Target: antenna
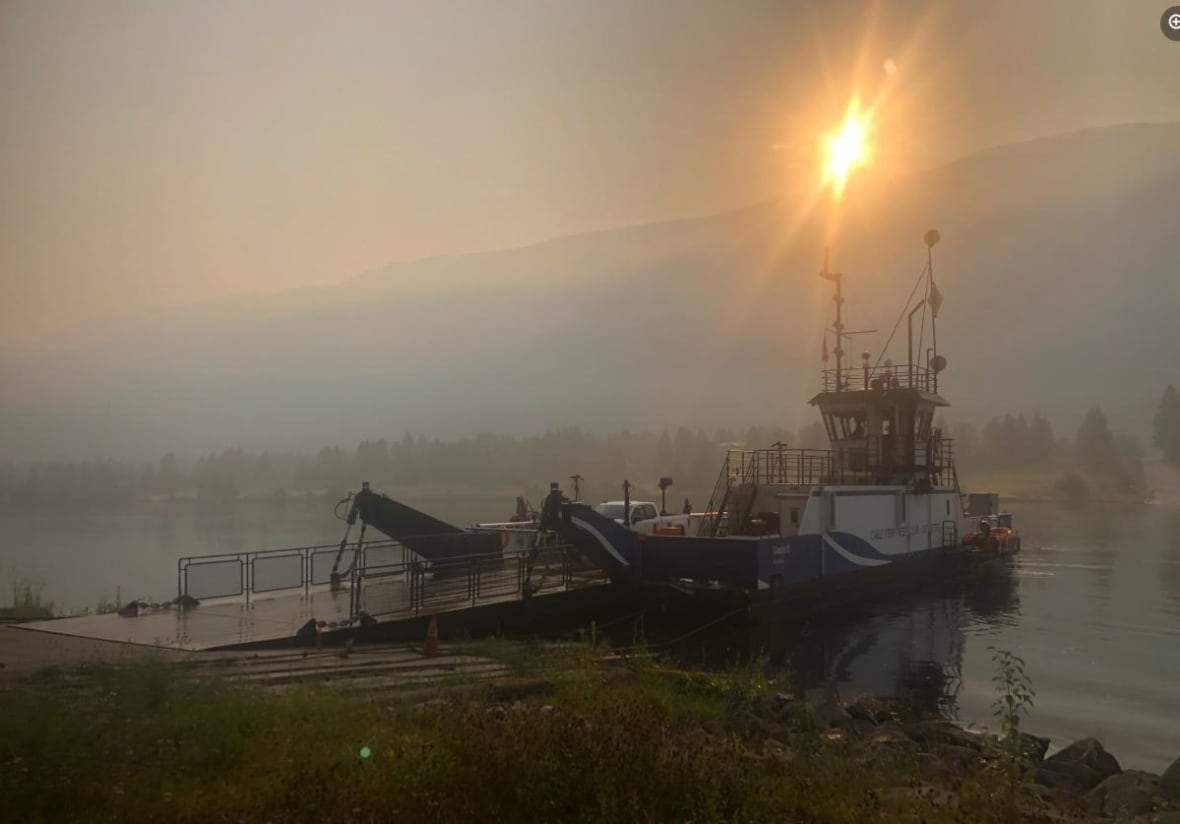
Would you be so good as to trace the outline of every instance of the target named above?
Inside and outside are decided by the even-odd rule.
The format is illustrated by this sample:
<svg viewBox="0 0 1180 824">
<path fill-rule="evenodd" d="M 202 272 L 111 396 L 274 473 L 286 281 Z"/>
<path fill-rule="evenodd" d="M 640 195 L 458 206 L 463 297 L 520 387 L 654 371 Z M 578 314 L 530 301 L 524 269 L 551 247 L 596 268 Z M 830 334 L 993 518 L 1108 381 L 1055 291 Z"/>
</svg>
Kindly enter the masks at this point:
<svg viewBox="0 0 1180 824">
<path fill-rule="evenodd" d="M 928 263 L 927 268 L 928 282 L 927 295 L 936 297 L 931 291 L 933 285 L 932 276 L 932 248 L 942 239 L 937 229 L 931 229 L 924 235 L 924 240 L 928 248 Z M 928 362 L 928 366 L 933 365 L 938 359 L 937 348 L 936 325 L 937 305 L 932 303 L 931 308 L 932 346 L 934 357 Z M 945 365 L 945 359 L 942 359 L 942 367 L 935 367 L 933 379 L 935 394 L 938 390 L 938 374 Z"/>
</svg>

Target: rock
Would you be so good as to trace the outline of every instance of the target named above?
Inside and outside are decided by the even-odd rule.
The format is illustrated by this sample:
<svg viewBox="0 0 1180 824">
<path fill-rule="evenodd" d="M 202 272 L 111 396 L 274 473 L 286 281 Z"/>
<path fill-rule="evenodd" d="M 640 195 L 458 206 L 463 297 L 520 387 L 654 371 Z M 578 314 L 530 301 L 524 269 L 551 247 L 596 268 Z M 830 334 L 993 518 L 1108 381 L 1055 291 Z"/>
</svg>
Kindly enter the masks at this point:
<svg viewBox="0 0 1180 824">
<path fill-rule="evenodd" d="M 879 724 L 878 718 L 872 707 L 863 699 L 848 704 L 845 709 L 854 720 L 867 722 L 874 726 Z"/>
<path fill-rule="evenodd" d="M 855 718 L 862 718 L 879 725 L 890 721 L 911 722 L 923 720 L 930 718 L 930 714 L 924 714 L 915 707 L 913 703 L 902 699 L 867 695 L 858 698 L 846 706 L 847 711 Z"/>
<path fill-rule="evenodd" d="M 845 728 L 851 725 L 853 718 L 844 708 L 834 701 L 826 701 L 815 706 L 815 715 L 820 727 L 826 727 Z"/>
<path fill-rule="evenodd" d="M 1038 766 L 1034 776 L 1034 782 L 1040 785 L 1056 789 L 1063 789 L 1076 794 L 1084 794 L 1099 784 L 1104 779 L 1098 772 L 1079 762 L 1045 761 Z"/>
<path fill-rule="evenodd" d="M 788 738 L 793 731 L 792 725 L 786 722 L 773 720 L 754 719 L 754 728 L 764 737 L 773 739 L 784 738 Z"/>
<path fill-rule="evenodd" d="M 795 704 L 797 700 L 797 696 L 793 694 L 784 692 L 777 692 L 771 699 L 771 709 L 774 711 L 780 711 L 789 706 Z"/>
<path fill-rule="evenodd" d="M 1074 742 L 1044 761 L 1045 764 L 1053 763 L 1060 764 L 1081 764 L 1092 770 L 1099 777 L 1094 786 L 1107 777 L 1121 773 L 1121 768 L 1116 758 L 1104 749 L 1103 745 L 1096 738 L 1088 737 Z"/>
<path fill-rule="evenodd" d="M 1052 791 L 1049 787 L 1039 784 L 1033 783 L 1022 785 L 1024 790 L 1030 795 L 1045 805 L 1052 806 L 1055 800 Z"/>
<path fill-rule="evenodd" d="M 1050 739 L 1046 737 L 1042 737 L 1023 732 L 1019 734 L 1019 741 L 1021 752 L 1029 759 L 1035 761 L 1040 761 L 1044 759 L 1050 745 Z"/>
<path fill-rule="evenodd" d="M 860 736 L 868 736 L 878 729 L 877 725 L 870 721 L 861 718 L 853 717 L 851 728 L 852 732 Z"/>
<path fill-rule="evenodd" d="M 1146 772 L 1131 770 L 1108 777 L 1086 795 L 1085 800 L 1088 807 L 1094 812 L 1114 817 L 1133 816 L 1150 811 L 1153 806 L 1153 797 L 1160 784 L 1160 777 Z"/>
<path fill-rule="evenodd" d="M 941 745 L 936 748 L 935 753 L 943 764 L 957 774 L 964 774 L 970 771 L 980 757 L 979 751 L 973 748 L 954 745 Z"/>
<path fill-rule="evenodd" d="M 1163 774 L 1160 784 L 1160 789 L 1165 800 L 1172 803 L 1180 803 L 1180 757 L 1173 762 Z"/>
<path fill-rule="evenodd" d="M 932 749 L 939 745 L 955 746 L 971 749 L 978 753 L 982 750 L 982 744 L 979 737 L 966 731 L 949 721 L 935 720 L 915 722 L 903 728 L 908 737 L 927 748 Z"/>
<path fill-rule="evenodd" d="M 874 745 L 890 748 L 911 750 L 915 748 L 915 742 L 906 733 L 902 727 L 892 724 L 885 724 L 874 729 L 867 737 L 868 742 Z"/>
</svg>

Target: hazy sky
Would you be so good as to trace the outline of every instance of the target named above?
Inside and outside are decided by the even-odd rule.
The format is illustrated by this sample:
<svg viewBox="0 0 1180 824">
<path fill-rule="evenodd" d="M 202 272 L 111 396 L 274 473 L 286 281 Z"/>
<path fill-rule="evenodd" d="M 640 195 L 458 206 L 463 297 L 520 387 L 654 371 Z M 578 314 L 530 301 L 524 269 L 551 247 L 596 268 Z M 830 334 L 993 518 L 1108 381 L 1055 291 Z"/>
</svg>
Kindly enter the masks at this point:
<svg viewBox="0 0 1180 824">
<path fill-rule="evenodd" d="M 851 94 L 878 103 L 877 164 L 884 169 L 931 165 L 987 146 L 1115 122 L 1180 120 L 1180 45 L 1162 37 L 1158 21 L 1166 3 L 1113 0 L 1043 2 L 659 2 L 655 0 L 496 2 L 240 2 L 0 0 L 0 346 L 9 348 L 127 308 L 337 281 L 395 260 L 517 245 L 573 232 L 725 210 L 782 194 L 811 166 L 817 138 L 838 120 Z"/>
</svg>

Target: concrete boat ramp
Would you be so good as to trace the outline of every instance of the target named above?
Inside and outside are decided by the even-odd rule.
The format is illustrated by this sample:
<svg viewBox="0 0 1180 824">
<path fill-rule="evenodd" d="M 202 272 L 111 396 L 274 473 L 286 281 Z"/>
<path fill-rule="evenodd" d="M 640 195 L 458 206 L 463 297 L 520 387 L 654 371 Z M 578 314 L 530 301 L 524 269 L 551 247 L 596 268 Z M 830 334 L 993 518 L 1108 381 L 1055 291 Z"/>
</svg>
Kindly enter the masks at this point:
<svg viewBox="0 0 1180 824">
<path fill-rule="evenodd" d="M 15 624 L 8 631 L 39 633 L 184 651 L 342 643 L 346 638 L 398 640 L 421 639 L 432 615 L 444 633 L 453 636 L 495 629 L 501 625 L 604 601 L 608 588 L 606 576 L 568 546 L 553 543 L 535 547 L 535 532 L 515 530 L 504 537 L 500 551 L 428 561 L 398 542 L 386 541 L 340 546 L 320 546 L 183 558 L 178 561 L 178 599 L 174 604 L 138 604 L 120 614 L 87 615 Z"/>
<path fill-rule="evenodd" d="M 27 625 L 0 625 L 0 689 L 26 683 L 50 682 L 80 678 L 87 668 L 122 665 L 155 657 L 170 663 L 183 663 L 183 676 L 198 679 L 213 678 L 280 691 L 300 684 L 331 681 L 333 690 L 374 695 L 395 691 L 399 694 L 444 685 L 503 680 L 509 674 L 505 665 L 492 659 L 465 654 L 453 646 L 442 646 L 436 656 L 426 656 L 419 650 L 388 644 L 359 644 L 351 648 L 342 647 L 300 650 L 263 649 L 255 651 L 191 651 L 138 645 L 53 633 L 26 631 Z"/>
</svg>

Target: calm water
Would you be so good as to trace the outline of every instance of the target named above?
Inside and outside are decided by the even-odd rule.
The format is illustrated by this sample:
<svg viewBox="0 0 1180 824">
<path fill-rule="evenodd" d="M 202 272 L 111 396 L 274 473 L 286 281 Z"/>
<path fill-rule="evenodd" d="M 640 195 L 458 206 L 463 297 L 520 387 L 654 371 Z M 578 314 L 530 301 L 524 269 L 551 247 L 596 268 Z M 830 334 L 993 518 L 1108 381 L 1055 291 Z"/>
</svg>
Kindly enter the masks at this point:
<svg viewBox="0 0 1180 824">
<path fill-rule="evenodd" d="M 1036 704 L 1025 728 L 1052 737 L 1056 745 L 1087 734 L 1099 737 L 1125 766 L 1161 771 L 1180 754 L 1180 506 L 1095 507 L 1081 513 L 1042 504 L 1014 507 L 1025 550 L 1012 566 L 971 582 L 950 585 L 802 626 L 715 631 L 707 642 L 740 653 L 761 652 L 782 663 L 811 686 L 834 684 L 844 693 L 905 694 L 943 707 L 969 723 L 990 722 L 992 644 L 1023 656 L 1036 691 Z M 114 598 L 117 586 L 123 598 L 171 598 L 176 590 L 176 559 L 185 555 L 339 542 L 344 526 L 331 515 L 331 502 L 296 502 L 277 507 L 264 503 L 240 503 L 225 511 L 201 511 L 188 502 L 145 504 L 116 513 L 98 511 L 0 510 L 0 601 L 7 601 L 13 580 L 44 581 L 43 597 L 56 603 L 59 612 L 93 607 L 100 598 Z M 511 503 L 494 498 L 439 498 L 411 501 L 457 524 L 507 517 Z"/>
</svg>

